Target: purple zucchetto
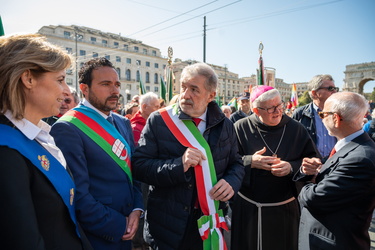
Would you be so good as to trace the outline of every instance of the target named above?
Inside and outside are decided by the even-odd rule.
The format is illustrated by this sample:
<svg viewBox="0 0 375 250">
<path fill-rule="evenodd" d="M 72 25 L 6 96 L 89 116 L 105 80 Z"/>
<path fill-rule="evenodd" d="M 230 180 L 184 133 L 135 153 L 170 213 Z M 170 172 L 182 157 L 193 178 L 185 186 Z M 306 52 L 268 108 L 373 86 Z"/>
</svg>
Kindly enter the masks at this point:
<svg viewBox="0 0 375 250">
<path fill-rule="evenodd" d="M 268 91 L 274 89 L 273 87 L 265 85 L 261 85 L 257 86 L 254 90 L 253 88 L 250 98 L 251 103 L 255 101 L 253 100 L 256 100 L 259 96 Z"/>
</svg>

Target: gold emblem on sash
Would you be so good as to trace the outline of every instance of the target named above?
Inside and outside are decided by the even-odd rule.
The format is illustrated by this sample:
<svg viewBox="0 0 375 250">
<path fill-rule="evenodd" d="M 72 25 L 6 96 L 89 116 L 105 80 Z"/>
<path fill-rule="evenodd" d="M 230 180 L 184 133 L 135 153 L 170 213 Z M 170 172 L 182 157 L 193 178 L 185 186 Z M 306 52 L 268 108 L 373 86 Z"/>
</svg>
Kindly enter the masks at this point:
<svg viewBox="0 0 375 250">
<path fill-rule="evenodd" d="M 73 205 L 74 197 L 74 188 L 71 188 L 70 191 L 70 205 L 72 206 Z"/>
<path fill-rule="evenodd" d="M 41 155 L 43 156 L 38 155 L 38 159 L 41 163 L 42 168 L 47 171 L 49 171 L 50 165 L 50 163 L 47 157 L 45 156 L 47 155 Z"/>
</svg>

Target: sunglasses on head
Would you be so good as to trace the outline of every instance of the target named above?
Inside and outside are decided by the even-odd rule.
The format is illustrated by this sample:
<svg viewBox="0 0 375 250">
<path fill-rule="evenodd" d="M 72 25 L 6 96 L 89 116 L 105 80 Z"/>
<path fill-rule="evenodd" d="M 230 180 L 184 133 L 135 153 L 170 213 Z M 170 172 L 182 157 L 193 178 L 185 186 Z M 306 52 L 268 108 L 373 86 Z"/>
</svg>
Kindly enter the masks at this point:
<svg viewBox="0 0 375 250">
<path fill-rule="evenodd" d="M 69 98 L 65 98 L 67 99 L 64 99 L 64 101 L 66 104 L 70 104 L 72 101 L 73 100 Z"/>
</svg>

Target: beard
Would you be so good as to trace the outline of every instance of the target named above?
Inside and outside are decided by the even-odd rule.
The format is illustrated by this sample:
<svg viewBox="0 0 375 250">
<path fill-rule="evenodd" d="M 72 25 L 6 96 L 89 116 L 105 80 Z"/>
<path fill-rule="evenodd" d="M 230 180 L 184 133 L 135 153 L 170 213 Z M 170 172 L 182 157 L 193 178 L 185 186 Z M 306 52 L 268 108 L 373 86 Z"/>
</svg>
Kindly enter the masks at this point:
<svg viewBox="0 0 375 250">
<path fill-rule="evenodd" d="M 99 110 L 100 111 L 104 112 L 108 112 L 113 110 L 116 109 L 117 105 L 117 101 L 114 105 L 107 104 L 107 100 L 116 98 L 118 100 L 119 97 L 115 95 L 113 96 L 108 97 L 104 102 L 99 99 L 93 92 L 91 92 L 88 99 L 89 103 Z"/>
</svg>

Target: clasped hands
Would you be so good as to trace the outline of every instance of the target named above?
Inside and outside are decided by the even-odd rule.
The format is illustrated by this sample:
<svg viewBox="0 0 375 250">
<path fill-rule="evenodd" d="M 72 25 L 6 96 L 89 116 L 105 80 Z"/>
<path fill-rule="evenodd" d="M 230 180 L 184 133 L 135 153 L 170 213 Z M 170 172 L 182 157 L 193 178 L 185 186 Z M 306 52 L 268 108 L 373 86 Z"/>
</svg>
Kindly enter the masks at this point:
<svg viewBox="0 0 375 250">
<path fill-rule="evenodd" d="M 209 192 L 210 197 L 214 200 L 218 200 L 223 202 L 227 201 L 234 195 L 234 191 L 232 187 L 226 180 L 222 179 L 220 179 L 213 187 Z M 182 161 L 185 173 L 190 167 L 194 167 L 197 165 L 201 165 L 202 167 L 202 161 L 206 159 L 205 155 L 199 150 L 194 148 L 187 148 L 185 152 L 182 157 Z"/>
<path fill-rule="evenodd" d="M 263 155 L 266 151 L 266 147 L 264 147 L 260 150 L 255 152 L 252 156 L 252 160 L 251 167 L 254 168 L 262 169 L 268 171 L 269 171 L 275 176 L 280 177 L 285 176 L 291 173 L 292 172 L 292 168 L 291 164 L 285 161 L 279 160 L 281 159 L 273 156 L 263 156 Z"/>
</svg>

